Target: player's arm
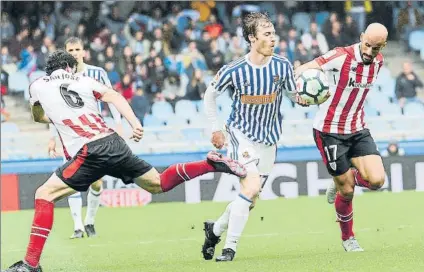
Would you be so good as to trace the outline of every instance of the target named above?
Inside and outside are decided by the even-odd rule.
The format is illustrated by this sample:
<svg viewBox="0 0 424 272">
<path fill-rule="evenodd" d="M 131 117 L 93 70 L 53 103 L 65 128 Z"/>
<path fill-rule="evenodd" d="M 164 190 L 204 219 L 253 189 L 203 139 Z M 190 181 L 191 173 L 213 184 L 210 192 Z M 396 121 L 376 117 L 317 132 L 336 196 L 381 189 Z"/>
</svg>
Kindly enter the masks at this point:
<svg viewBox="0 0 424 272">
<path fill-rule="evenodd" d="M 289 63 L 287 63 L 287 74 L 285 75 L 284 88 L 284 92 L 287 97 L 292 101 L 302 106 L 308 106 L 310 105 L 299 96 L 295 81 L 295 76 L 292 65 Z"/>
<path fill-rule="evenodd" d="M 118 134 L 122 136 L 123 132 L 122 121 L 122 116 L 121 114 L 112 103 L 108 103 L 108 104 L 110 111 L 115 123 L 115 129 Z M 106 71 L 103 70 L 102 72 L 103 74 L 103 78 L 106 86 L 107 86 L 112 89 L 112 85 L 107 75 Z"/>
<path fill-rule="evenodd" d="M 217 74 L 209 85 L 205 93 L 204 98 L 204 104 L 206 116 L 210 123 L 212 128 L 212 144 L 218 149 L 222 148 L 225 142 L 225 137 L 220 127 L 218 119 L 217 110 L 216 98 L 226 90 L 231 84 L 231 75 L 227 66 L 224 66 Z"/>
<path fill-rule="evenodd" d="M 298 67 L 295 71 L 295 77 L 297 78 L 305 71 L 311 69 L 317 69 L 323 71 L 329 71 L 336 68 L 339 64 L 338 60 L 336 59 L 345 54 L 345 52 L 340 48 L 337 48 L 330 51 L 323 55 L 318 57 L 313 60 Z"/>
<path fill-rule="evenodd" d="M 98 99 L 104 102 L 113 104 L 117 109 L 126 119 L 129 123 L 133 129 L 133 134 L 131 138 L 138 142 L 142 138 L 143 134 L 143 129 L 139 120 L 135 115 L 131 107 L 125 98 L 121 94 L 107 86 L 95 80 L 90 78 L 86 78 L 92 86 L 93 90 L 93 95 Z"/>
</svg>

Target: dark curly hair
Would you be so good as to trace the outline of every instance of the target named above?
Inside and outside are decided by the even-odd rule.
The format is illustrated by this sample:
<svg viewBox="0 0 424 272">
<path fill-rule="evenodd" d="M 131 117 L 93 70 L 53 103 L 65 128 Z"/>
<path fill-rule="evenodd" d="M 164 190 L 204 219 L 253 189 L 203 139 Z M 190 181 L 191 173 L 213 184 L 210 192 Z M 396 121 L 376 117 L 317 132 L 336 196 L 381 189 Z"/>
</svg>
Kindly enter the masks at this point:
<svg viewBox="0 0 424 272">
<path fill-rule="evenodd" d="M 45 68 L 46 74 L 49 75 L 56 70 L 61 69 L 65 69 L 69 67 L 73 68 L 77 66 L 77 60 L 70 54 L 65 51 L 61 50 L 56 50 L 58 51 L 53 52 L 48 58 Z"/>
<path fill-rule="evenodd" d="M 243 36 L 246 42 L 250 45 L 249 35 L 251 35 L 256 36 L 258 28 L 261 22 L 262 23 L 267 23 L 272 24 L 272 22 L 267 13 L 257 12 L 252 12 L 247 14 L 243 17 L 242 24 L 242 30 Z"/>
</svg>

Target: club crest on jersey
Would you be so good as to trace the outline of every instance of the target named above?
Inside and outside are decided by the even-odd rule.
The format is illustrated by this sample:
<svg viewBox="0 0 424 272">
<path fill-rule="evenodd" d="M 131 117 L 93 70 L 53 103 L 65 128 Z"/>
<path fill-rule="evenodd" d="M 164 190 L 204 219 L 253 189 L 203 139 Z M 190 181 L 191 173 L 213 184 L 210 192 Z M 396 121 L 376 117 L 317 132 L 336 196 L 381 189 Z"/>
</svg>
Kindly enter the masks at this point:
<svg viewBox="0 0 424 272">
<path fill-rule="evenodd" d="M 336 162 L 330 162 L 329 164 L 332 170 L 335 171 L 336 171 L 337 167 L 337 166 Z"/>
<path fill-rule="evenodd" d="M 242 154 L 243 158 L 248 159 L 251 157 L 248 151 L 244 151 Z"/>
<path fill-rule="evenodd" d="M 243 84 L 244 87 L 249 87 L 250 86 L 250 82 L 246 80 Z"/>
<path fill-rule="evenodd" d="M 275 84 L 279 81 L 280 77 L 279 75 L 274 75 L 273 77 L 273 81 Z"/>
</svg>

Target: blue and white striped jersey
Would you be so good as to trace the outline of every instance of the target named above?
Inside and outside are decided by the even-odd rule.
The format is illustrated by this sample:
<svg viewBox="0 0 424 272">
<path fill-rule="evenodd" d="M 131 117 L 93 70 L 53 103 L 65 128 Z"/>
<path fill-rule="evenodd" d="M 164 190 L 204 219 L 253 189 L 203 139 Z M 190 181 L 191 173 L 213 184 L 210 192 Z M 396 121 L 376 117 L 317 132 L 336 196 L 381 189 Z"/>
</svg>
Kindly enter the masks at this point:
<svg viewBox="0 0 424 272">
<path fill-rule="evenodd" d="M 232 111 L 227 122 L 227 126 L 237 128 L 252 141 L 269 145 L 274 145 L 279 141 L 282 130 L 282 118 L 281 105 L 283 97 L 286 92 L 292 93 L 296 92 L 296 87 L 292 65 L 287 59 L 274 54 L 265 65 L 259 66 L 252 64 L 249 60 L 247 55 L 229 64 L 222 67 L 212 82 L 215 89 L 218 94 L 222 93 L 229 90 L 233 100 L 232 107 Z"/>
</svg>

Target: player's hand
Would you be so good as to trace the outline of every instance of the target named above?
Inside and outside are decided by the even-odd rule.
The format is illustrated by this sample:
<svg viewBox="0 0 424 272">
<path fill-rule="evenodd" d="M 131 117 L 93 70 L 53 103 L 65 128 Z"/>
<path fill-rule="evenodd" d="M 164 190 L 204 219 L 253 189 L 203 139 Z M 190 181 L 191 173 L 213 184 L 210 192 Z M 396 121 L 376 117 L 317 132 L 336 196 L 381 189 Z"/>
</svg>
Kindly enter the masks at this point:
<svg viewBox="0 0 424 272">
<path fill-rule="evenodd" d="M 223 132 L 221 131 L 216 131 L 212 133 L 211 143 L 213 144 L 215 148 L 220 149 L 224 146 L 225 142 L 225 136 Z"/>
<path fill-rule="evenodd" d="M 54 139 L 50 139 L 48 145 L 48 153 L 50 158 L 54 158 L 58 157 L 59 154 L 57 153 L 56 148 L 56 141 Z"/>
<path fill-rule="evenodd" d="M 142 138 L 144 134 L 144 130 L 142 126 L 140 125 L 142 124 L 135 126 L 133 128 L 132 136 L 129 138 L 132 139 L 136 142 L 139 142 Z"/>
<path fill-rule="evenodd" d="M 307 107 L 309 106 L 309 102 L 305 100 L 298 94 L 296 94 L 296 103 L 303 107 Z"/>
<path fill-rule="evenodd" d="M 294 75 L 296 81 L 305 70 L 306 70 L 304 65 L 302 65 L 298 67 L 294 70 Z"/>
</svg>

